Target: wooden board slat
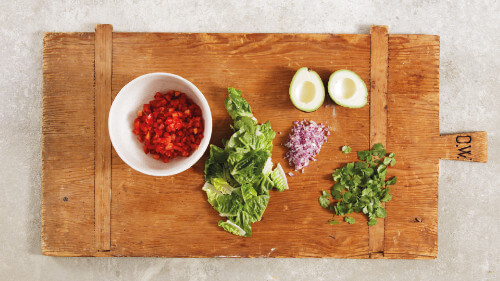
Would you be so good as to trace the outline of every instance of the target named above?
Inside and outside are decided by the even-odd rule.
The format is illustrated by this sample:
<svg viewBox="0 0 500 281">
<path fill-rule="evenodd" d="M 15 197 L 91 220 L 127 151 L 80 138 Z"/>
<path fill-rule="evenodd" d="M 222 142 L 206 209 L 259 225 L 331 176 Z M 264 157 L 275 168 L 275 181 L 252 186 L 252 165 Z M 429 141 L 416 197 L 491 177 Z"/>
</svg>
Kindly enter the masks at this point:
<svg viewBox="0 0 500 281">
<path fill-rule="evenodd" d="M 397 184 L 391 188 L 393 199 L 386 204 L 387 216 L 385 224 L 384 254 L 388 257 L 396 257 L 400 254 L 406 256 L 411 255 L 417 258 L 435 258 L 437 254 L 438 193 L 439 157 L 443 153 L 437 149 L 433 149 L 435 140 L 439 135 L 439 36 L 411 35 L 389 35 L 388 111 L 387 146 L 391 152 L 396 154 L 397 164 L 388 170 L 388 177 L 397 176 L 398 180 Z"/>
<path fill-rule="evenodd" d="M 304 257 L 429 259 L 437 256 L 437 193 L 439 158 L 453 159 L 460 152 L 474 161 L 486 161 L 486 133 L 471 133 L 471 154 L 465 152 L 469 143 L 455 141 L 459 135 L 439 136 L 439 37 L 424 35 L 362 35 L 301 34 L 111 33 L 110 26 L 106 37 L 90 34 L 47 34 L 44 41 L 43 185 L 42 194 L 42 246 L 44 254 L 66 256 L 154 256 L 177 257 Z M 333 132 L 318 157 L 303 174 L 299 172 L 289 179 L 290 190 L 281 193 L 273 191 L 263 220 L 254 224 L 252 238 L 235 237 L 217 228 L 218 214 L 207 202 L 205 193 L 201 190 L 205 157 L 187 171 L 171 177 L 152 177 L 141 174 L 128 167 L 113 150 L 107 154 L 102 128 L 108 92 L 113 98 L 125 84 L 140 75 L 152 72 L 171 72 L 187 78 L 203 92 L 212 110 L 214 128 L 211 143 L 221 146 L 221 139 L 231 136 L 231 121 L 223 105 L 228 85 L 242 90 L 260 122 L 269 120 L 277 133 L 273 149 L 273 163 L 282 163 L 287 173 L 290 169 L 283 159 L 285 150 L 283 146 L 294 120 L 307 119 L 325 123 Z M 387 212 L 382 234 L 368 228 L 366 216 L 353 213 L 356 224 L 328 225 L 332 214 L 318 205 L 319 192 L 332 186 L 331 171 L 357 159 L 356 153 L 343 154 L 339 147 L 349 144 L 354 151 L 365 150 L 373 143 L 385 141 L 389 151 L 397 153 L 397 165 L 389 170 L 389 176 L 398 176 L 398 183 L 392 188 L 393 200 L 386 204 Z M 333 105 L 331 100 L 311 114 L 295 110 L 288 97 L 288 86 L 295 71 L 303 65 L 315 69 L 324 81 L 337 69 L 351 69 L 370 85 L 371 108 L 349 109 Z M 385 70 L 371 55 L 385 49 L 372 43 L 378 38 L 387 38 Z M 111 155 L 111 162 L 102 159 L 98 155 Z M 106 163 L 110 163 L 111 175 L 107 174 Z M 96 124 L 94 129 L 94 103 L 96 107 Z"/>
<path fill-rule="evenodd" d="M 387 91 L 388 69 L 388 26 L 373 26 L 370 28 L 371 40 L 371 51 L 370 94 L 370 100 L 369 104 L 370 110 L 370 147 L 377 143 L 380 143 L 389 150 L 386 143 L 387 137 Z M 372 257 L 379 257 L 384 251 L 384 219 L 379 219 L 376 225 L 369 227 L 369 243 L 370 253 Z M 385 207 L 385 202 L 381 204 Z"/>
<path fill-rule="evenodd" d="M 44 37 L 43 64 L 43 106 L 42 131 L 42 253 L 46 255 L 91 255 L 95 254 L 94 237 L 94 98 L 94 33 L 46 33 Z"/>
<path fill-rule="evenodd" d="M 96 26 L 95 31 L 95 182 L 94 186 L 95 190 L 95 238 L 96 246 L 99 251 L 109 251 L 111 236 L 110 232 L 111 218 L 111 143 L 108 131 L 108 115 L 111 104 L 112 39 L 112 26 L 108 24 L 101 24 Z"/>
</svg>

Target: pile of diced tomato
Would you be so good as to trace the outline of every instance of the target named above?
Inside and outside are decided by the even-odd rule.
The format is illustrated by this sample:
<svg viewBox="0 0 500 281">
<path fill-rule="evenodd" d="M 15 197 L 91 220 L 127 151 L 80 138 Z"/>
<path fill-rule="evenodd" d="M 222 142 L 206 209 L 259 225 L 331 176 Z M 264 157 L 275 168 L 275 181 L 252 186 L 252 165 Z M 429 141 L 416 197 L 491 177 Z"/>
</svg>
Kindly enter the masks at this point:
<svg viewBox="0 0 500 281">
<path fill-rule="evenodd" d="M 154 97 L 148 104 L 143 104 L 143 109 L 138 111 L 134 124 L 133 132 L 141 143 L 144 143 L 143 148 L 146 154 L 150 153 L 154 158 L 166 162 L 178 156 L 188 157 L 192 152 L 198 148 L 203 137 L 204 128 L 204 124 L 200 107 L 196 104 L 183 93 L 176 91 L 170 91 L 165 94 L 157 92 Z"/>
</svg>

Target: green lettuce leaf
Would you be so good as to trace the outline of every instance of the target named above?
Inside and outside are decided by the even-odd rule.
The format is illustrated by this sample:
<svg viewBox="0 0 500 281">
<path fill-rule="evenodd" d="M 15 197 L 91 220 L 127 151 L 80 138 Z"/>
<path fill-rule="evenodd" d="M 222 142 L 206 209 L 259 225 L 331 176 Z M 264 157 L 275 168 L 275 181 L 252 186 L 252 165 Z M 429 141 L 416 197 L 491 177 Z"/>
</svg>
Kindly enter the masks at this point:
<svg viewBox="0 0 500 281">
<path fill-rule="evenodd" d="M 235 235 L 242 236 L 247 236 L 247 234 L 242 228 L 231 221 L 230 220 L 224 221 L 220 220 L 217 225 L 221 227 L 225 230 Z"/>
<path fill-rule="evenodd" d="M 211 178 L 212 184 L 216 190 L 223 194 L 230 194 L 232 193 L 234 189 L 225 179 L 221 178 Z"/>
<path fill-rule="evenodd" d="M 243 236 L 248 237 L 250 237 L 252 233 L 251 224 L 253 222 L 250 216 L 247 212 L 243 211 L 240 211 L 237 216 L 231 217 L 230 220 L 235 224 L 241 228 L 245 233 Z"/>
<path fill-rule="evenodd" d="M 254 188 L 257 192 L 258 195 L 265 195 L 269 194 L 269 192 L 274 186 L 274 182 L 271 180 L 270 175 L 263 175 L 260 181 L 254 184 Z"/>
<path fill-rule="evenodd" d="M 240 116 L 235 120 L 233 128 L 236 131 L 240 130 L 246 132 L 255 133 L 257 129 L 257 123 L 255 119 L 247 116 Z"/>
<path fill-rule="evenodd" d="M 232 217 L 230 216 L 235 216 L 242 210 L 244 202 L 243 203 L 243 198 L 236 192 L 231 193 L 233 194 L 227 195 L 222 195 L 217 197 L 215 209 L 219 212 L 221 216 Z"/>
<path fill-rule="evenodd" d="M 251 198 L 245 202 L 245 204 L 243 208 L 243 211 L 247 213 L 251 222 L 260 221 L 265 210 L 267 206 L 270 196 L 268 195 L 260 195 Z"/>
<path fill-rule="evenodd" d="M 213 184 L 212 179 L 217 178 L 222 178 L 227 182 L 232 184 L 233 182 L 226 164 L 228 156 L 228 154 L 225 150 L 214 145 L 210 145 L 210 154 L 209 158 L 205 161 L 205 180 Z"/>
<path fill-rule="evenodd" d="M 257 191 L 251 186 L 253 185 L 246 183 L 248 184 L 243 184 L 241 187 L 241 191 L 243 199 L 246 202 L 253 197 L 257 196 Z"/>
<path fill-rule="evenodd" d="M 269 152 L 271 152 L 273 147 L 273 144 L 272 144 L 276 134 L 272 129 L 269 120 L 265 123 L 260 125 L 258 125 L 256 132 L 256 136 L 260 138 L 255 143 L 255 149 L 260 149 L 265 150 Z"/>
<path fill-rule="evenodd" d="M 253 128 L 241 127 L 241 129 L 235 132 L 231 137 L 227 143 L 225 149 L 228 153 L 235 152 L 243 154 L 253 150 L 263 150 L 271 153 L 273 145 L 272 144 L 275 137 L 275 132 L 272 130 L 269 122 L 266 123 Z"/>
<path fill-rule="evenodd" d="M 277 167 L 272 171 L 270 175 L 273 182 L 276 187 L 277 190 L 281 192 L 289 188 L 287 182 L 286 176 L 280 164 L 278 163 Z"/>
<path fill-rule="evenodd" d="M 266 176 L 271 175 L 269 174 L 273 171 L 272 170 L 273 165 L 272 160 L 270 156 L 266 161 L 266 162 L 263 169 L 263 174 Z"/>
<path fill-rule="evenodd" d="M 211 184 L 207 182 L 206 182 L 202 189 L 204 191 L 207 193 L 208 201 L 213 207 L 215 207 L 217 203 L 217 198 L 224 194 L 218 190 Z"/>
<path fill-rule="evenodd" d="M 241 91 L 235 89 L 231 87 L 229 88 L 228 89 L 229 97 L 225 99 L 225 105 L 226 109 L 234 121 L 238 117 L 245 116 L 249 117 L 253 117 L 252 111 L 250 106 L 245 99 L 241 97 Z"/>
<path fill-rule="evenodd" d="M 243 155 L 239 153 L 230 153 L 228 159 L 228 164 L 230 172 L 232 176 L 237 182 L 241 184 L 248 183 L 253 183 L 259 180 L 263 174 L 263 170 L 267 160 L 271 155 L 269 152 L 260 150 L 258 151 L 251 151 Z"/>
<path fill-rule="evenodd" d="M 219 221 L 218 225 L 232 234 L 248 237 L 252 234 L 251 223 L 261 220 L 269 201 L 269 192 L 275 185 L 275 181 L 272 177 L 273 173 L 271 155 L 275 133 L 272 129 L 269 121 L 263 124 L 257 124 L 257 120 L 253 116 L 250 106 L 242 96 L 240 91 L 233 88 L 228 88 L 229 95 L 225 102 L 226 109 L 235 123 L 231 127 L 234 132 L 230 138 L 222 140 L 223 148 L 212 145 L 210 147 L 210 155 L 205 163 L 205 175 L 206 183 L 202 189 L 207 193 L 208 201 L 221 216 L 227 217 L 226 221 Z M 282 190 L 288 187 L 281 166 L 277 165 L 281 170 L 275 170 L 274 175 Z"/>
</svg>

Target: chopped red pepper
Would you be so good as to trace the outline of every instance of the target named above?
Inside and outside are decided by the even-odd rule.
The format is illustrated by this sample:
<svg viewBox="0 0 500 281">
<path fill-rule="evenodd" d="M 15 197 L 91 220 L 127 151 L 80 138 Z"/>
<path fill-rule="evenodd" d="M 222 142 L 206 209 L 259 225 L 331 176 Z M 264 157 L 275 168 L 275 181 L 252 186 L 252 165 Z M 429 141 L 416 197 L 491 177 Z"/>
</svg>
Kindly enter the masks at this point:
<svg viewBox="0 0 500 281">
<path fill-rule="evenodd" d="M 134 121 L 133 128 L 133 132 L 141 143 L 144 143 L 143 149 L 146 154 L 150 154 L 154 157 L 152 158 L 166 162 L 178 156 L 188 157 L 193 151 L 197 149 L 203 138 L 203 120 L 200 107 L 196 104 L 183 93 L 176 91 L 171 91 L 165 94 L 158 92 L 154 95 L 154 99 L 147 104 L 143 105 L 142 110 L 137 111 L 137 117 Z"/>
</svg>

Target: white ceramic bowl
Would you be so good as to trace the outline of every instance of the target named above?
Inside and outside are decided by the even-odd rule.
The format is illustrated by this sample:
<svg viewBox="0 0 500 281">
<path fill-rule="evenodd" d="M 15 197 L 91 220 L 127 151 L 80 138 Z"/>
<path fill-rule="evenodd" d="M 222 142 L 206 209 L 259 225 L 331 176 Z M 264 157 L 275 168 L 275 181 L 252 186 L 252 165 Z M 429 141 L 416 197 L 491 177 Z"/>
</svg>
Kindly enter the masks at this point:
<svg viewBox="0 0 500 281">
<path fill-rule="evenodd" d="M 189 81 L 177 75 L 166 73 L 149 73 L 141 76 L 133 80 L 122 88 L 114 100 L 109 113 L 108 126 L 111 141 L 115 150 L 122 160 L 134 169 L 145 174 L 156 176 L 167 176 L 176 174 L 185 171 L 193 165 L 202 157 L 208 146 L 212 131 L 212 118 L 209 106 L 205 98 L 198 88 Z M 178 156 L 167 163 L 155 159 L 149 154 L 145 154 L 143 150 L 143 143 L 139 142 L 136 135 L 132 133 L 133 127 L 133 123 L 137 115 L 137 111 L 142 109 L 143 105 L 154 99 L 155 92 L 165 93 L 171 90 L 176 90 L 184 93 L 195 103 L 200 107 L 204 121 L 204 136 L 197 150 L 187 157 Z"/>
</svg>

